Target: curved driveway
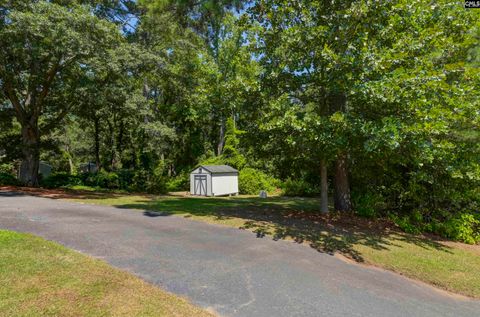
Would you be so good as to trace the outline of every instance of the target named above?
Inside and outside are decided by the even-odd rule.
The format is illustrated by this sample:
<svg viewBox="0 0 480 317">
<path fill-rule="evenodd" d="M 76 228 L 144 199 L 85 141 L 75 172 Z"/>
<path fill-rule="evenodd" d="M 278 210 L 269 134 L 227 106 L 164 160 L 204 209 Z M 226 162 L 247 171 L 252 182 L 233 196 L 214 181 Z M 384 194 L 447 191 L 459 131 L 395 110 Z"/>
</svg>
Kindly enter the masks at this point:
<svg viewBox="0 0 480 317">
<path fill-rule="evenodd" d="M 0 228 L 32 233 L 60 243 L 66 246 L 102 259 L 117 267 L 127 270 L 171 292 L 185 296 L 198 305 L 212 309 L 224 316 L 316 316 L 406 316 L 410 317 L 469 316 L 480 316 L 480 302 L 450 296 L 422 284 L 413 282 L 397 274 L 348 263 L 331 256 L 291 242 L 257 238 L 251 232 L 193 221 L 179 217 L 161 216 L 146 212 L 110 207 L 87 205 L 22 195 L 9 192 L 0 192 Z"/>
</svg>

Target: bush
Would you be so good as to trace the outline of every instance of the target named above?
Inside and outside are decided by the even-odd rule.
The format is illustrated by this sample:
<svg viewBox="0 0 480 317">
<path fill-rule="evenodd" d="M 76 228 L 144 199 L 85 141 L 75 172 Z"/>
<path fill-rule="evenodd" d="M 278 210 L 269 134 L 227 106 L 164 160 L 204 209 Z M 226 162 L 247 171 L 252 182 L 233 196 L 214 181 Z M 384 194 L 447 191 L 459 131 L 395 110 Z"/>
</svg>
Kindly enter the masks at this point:
<svg viewBox="0 0 480 317">
<path fill-rule="evenodd" d="M 417 234 L 424 232 L 434 233 L 446 238 L 470 244 L 474 244 L 480 242 L 480 214 L 473 214 L 469 212 L 460 213 L 452 217 L 449 211 L 442 210 L 437 211 L 432 214 L 422 213 L 417 210 L 408 215 L 400 216 L 394 214 L 389 216 L 399 228 L 408 233 Z"/>
<path fill-rule="evenodd" d="M 133 183 L 135 172 L 134 170 L 124 169 L 122 169 L 115 172 L 118 176 L 119 188 L 125 190 L 130 190 L 131 187 L 135 187 Z"/>
<path fill-rule="evenodd" d="M 168 192 L 183 191 L 188 191 L 189 189 L 189 173 L 182 173 L 174 177 L 169 179 L 166 183 L 166 189 Z"/>
<path fill-rule="evenodd" d="M 155 171 L 153 173 L 144 169 L 132 170 L 124 169 L 113 172 L 101 171 L 95 174 L 86 174 L 83 176 L 85 180 L 85 185 L 99 188 L 115 190 L 124 190 L 134 192 L 163 193 L 165 192 L 165 179 Z"/>
<path fill-rule="evenodd" d="M 239 190 L 241 194 L 246 194 L 257 195 L 262 190 L 269 192 L 273 192 L 276 188 L 278 182 L 275 178 L 271 177 L 259 170 L 251 168 L 245 168 L 239 172 Z"/>
<path fill-rule="evenodd" d="M 104 171 L 102 170 L 95 174 L 89 174 L 86 180 L 86 184 L 85 185 L 91 186 L 95 186 L 108 189 L 119 189 L 120 187 L 120 179 L 118 175 L 114 172 L 110 172 Z"/>
<path fill-rule="evenodd" d="M 368 218 L 372 218 L 377 217 L 379 212 L 383 207 L 385 205 L 383 196 L 381 194 L 370 192 L 364 193 L 360 193 L 352 192 L 352 200 L 354 207 L 355 211 L 359 216 Z"/>
<path fill-rule="evenodd" d="M 9 163 L 2 163 L 4 164 L 0 164 L 0 173 L 2 173 L 9 174 L 13 176 L 15 174 L 14 171 L 15 169 L 13 164 Z"/>
<path fill-rule="evenodd" d="M 134 172 L 132 180 L 127 189 L 127 190 L 132 191 L 142 192 L 143 191 L 147 191 L 147 188 L 148 178 L 150 174 L 147 170 L 143 169 L 139 169 Z"/>
<path fill-rule="evenodd" d="M 314 186 L 302 179 L 296 180 L 290 179 L 289 177 L 283 184 L 283 194 L 286 196 L 300 196 L 305 197 L 318 195 L 320 191 L 318 187 Z"/>
<path fill-rule="evenodd" d="M 21 184 L 19 182 L 12 174 L 4 172 L 0 172 L 0 185 L 5 186 L 16 186 Z"/>
<path fill-rule="evenodd" d="M 452 239 L 464 242 L 470 244 L 474 244 L 480 242 L 480 216 L 469 213 L 466 213 L 455 216 L 443 224 L 443 232 L 446 237 Z"/>
<path fill-rule="evenodd" d="M 146 191 L 149 193 L 156 194 L 163 194 L 167 192 L 166 185 L 166 179 L 163 175 L 154 173 L 149 178 L 148 182 L 147 183 Z"/>
<path fill-rule="evenodd" d="M 402 230 L 407 233 L 416 234 L 420 234 L 422 231 L 422 227 L 414 223 L 409 216 L 403 216 L 391 215 L 390 217 L 393 222 Z"/>
<path fill-rule="evenodd" d="M 53 173 L 46 178 L 40 180 L 40 185 L 47 188 L 55 188 L 67 186 L 83 185 L 83 182 L 80 176 L 74 175 L 64 172 L 55 172 L 57 173 Z"/>
</svg>

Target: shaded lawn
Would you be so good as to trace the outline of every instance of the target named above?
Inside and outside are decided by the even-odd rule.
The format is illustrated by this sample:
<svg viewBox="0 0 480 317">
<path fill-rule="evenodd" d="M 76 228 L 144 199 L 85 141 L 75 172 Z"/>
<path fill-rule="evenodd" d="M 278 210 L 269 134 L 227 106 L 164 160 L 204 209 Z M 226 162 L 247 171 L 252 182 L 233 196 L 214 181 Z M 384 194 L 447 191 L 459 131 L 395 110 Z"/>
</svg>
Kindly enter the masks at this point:
<svg viewBox="0 0 480 317">
<path fill-rule="evenodd" d="M 0 229 L 0 316 L 213 316 L 181 298 L 153 286 L 127 273 L 114 268 L 103 262 L 68 249 L 58 244 L 27 234 L 23 234 Z"/>
<path fill-rule="evenodd" d="M 480 298 L 480 250 L 478 245 L 467 249 L 462 244 L 442 241 L 400 232 L 388 221 L 371 221 L 351 215 L 332 214 L 325 216 L 318 214 L 319 200 L 314 198 L 300 198 L 272 197 L 265 199 L 254 197 L 208 198 L 164 196 L 107 194 L 93 194 L 72 200 L 80 202 L 115 206 L 119 208 L 141 209 L 145 216 L 154 217 L 174 215 L 186 217 L 202 221 L 230 226 L 252 231 L 260 238 L 270 237 L 276 240 L 285 239 L 307 244 L 320 252 L 332 254 L 341 254 L 356 261 L 379 266 L 460 294 Z"/>
</svg>

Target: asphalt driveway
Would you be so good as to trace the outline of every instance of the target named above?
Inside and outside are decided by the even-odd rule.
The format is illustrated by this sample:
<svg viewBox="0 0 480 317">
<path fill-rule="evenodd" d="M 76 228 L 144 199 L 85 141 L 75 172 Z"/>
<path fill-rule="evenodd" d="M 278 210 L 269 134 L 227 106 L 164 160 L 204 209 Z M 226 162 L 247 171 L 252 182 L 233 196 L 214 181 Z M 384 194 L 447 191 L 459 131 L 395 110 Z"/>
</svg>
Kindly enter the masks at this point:
<svg viewBox="0 0 480 317">
<path fill-rule="evenodd" d="M 212 309 L 222 316 L 405 316 L 411 317 L 466 316 L 480 316 L 480 302 L 449 295 L 390 272 L 349 263 L 292 242 L 258 238 L 251 232 L 198 222 L 182 218 L 120 208 L 88 205 L 23 195 L 11 192 L 0 192 L 0 228 L 32 233 L 104 260 L 115 266 L 133 273 L 171 292 L 188 297 L 195 304 Z"/>
</svg>

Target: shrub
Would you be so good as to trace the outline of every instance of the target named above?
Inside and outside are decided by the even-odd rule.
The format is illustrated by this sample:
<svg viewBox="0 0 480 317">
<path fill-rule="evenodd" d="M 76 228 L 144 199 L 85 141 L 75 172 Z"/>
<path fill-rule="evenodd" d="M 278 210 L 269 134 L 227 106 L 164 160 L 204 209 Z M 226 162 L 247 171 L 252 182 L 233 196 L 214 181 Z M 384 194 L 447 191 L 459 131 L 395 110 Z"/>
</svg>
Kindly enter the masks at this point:
<svg viewBox="0 0 480 317">
<path fill-rule="evenodd" d="M 239 172 L 239 190 L 241 194 L 250 194 L 254 195 L 258 194 L 262 190 L 269 192 L 273 192 L 276 188 L 278 182 L 275 178 L 271 177 L 259 170 L 251 168 L 245 168 Z"/>
<path fill-rule="evenodd" d="M 162 194 L 167 192 L 166 185 L 166 179 L 163 175 L 154 173 L 149 178 L 148 182 L 147 183 L 146 190 L 148 193 L 157 194 Z"/>
<path fill-rule="evenodd" d="M 56 188 L 66 186 L 84 185 L 83 184 L 83 182 L 80 176 L 74 175 L 64 172 L 55 172 L 57 173 L 53 173 L 46 178 L 40 180 L 40 185 L 47 188 Z"/>
<path fill-rule="evenodd" d="M 474 244 L 480 242 L 480 216 L 469 213 L 465 213 L 453 217 L 443 224 L 443 230 L 446 237 L 452 239 L 464 242 L 470 244 Z"/>
<path fill-rule="evenodd" d="M 124 169 L 122 169 L 115 172 L 118 176 L 119 188 L 125 190 L 129 190 L 130 187 L 132 187 L 134 178 L 135 172 L 134 170 Z"/>
<path fill-rule="evenodd" d="M 359 216 L 369 218 L 373 218 L 377 216 L 379 211 L 384 204 L 384 200 L 381 194 L 369 192 L 365 193 L 360 193 L 352 192 L 352 199 L 355 211 Z"/>
<path fill-rule="evenodd" d="M 286 196 L 303 196 L 305 197 L 318 195 L 319 191 L 320 192 L 319 188 L 309 183 L 302 179 L 295 180 L 288 178 L 283 184 L 283 194 Z"/>
<path fill-rule="evenodd" d="M 434 211 L 433 215 L 416 210 L 408 215 L 400 216 L 394 214 L 389 216 L 400 229 L 408 233 L 417 234 L 424 232 L 429 232 L 434 233 L 446 238 L 470 244 L 474 244 L 480 242 L 480 215 L 467 212 L 460 213 L 452 217 L 449 211 L 443 210 Z"/>
<path fill-rule="evenodd" d="M 181 191 L 185 191 L 189 190 L 189 173 L 182 173 L 174 177 L 169 179 L 166 183 L 166 190 L 169 192 Z"/>
<path fill-rule="evenodd" d="M 15 169 L 13 164 L 9 163 L 2 163 L 4 164 L 0 164 L 0 173 L 2 173 L 9 174 L 13 176 L 14 175 L 14 171 Z"/>
<path fill-rule="evenodd" d="M 147 170 L 143 169 L 139 169 L 134 172 L 132 180 L 127 189 L 127 190 L 131 191 L 135 191 L 139 192 L 146 191 L 147 189 L 148 178 L 150 173 Z"/>
<path fill-rule="evenodd" d="M 120 179 L 117 173 L 104 171 L 102 170 L 97 173 L 93 174 L 87 174 L 86 180 L 85 181 L 85 185 L 104 188 L 109 189 L 119 189 L 120 187 Z"/>
<path fill-rule="evenodd" d="M 415 234 L 419 234 L 422 232 L 422 228 L 413 222 L 409 216 L 403 216 L 391 215 L 390 217 L 393 222 L 402 230 L 407 233 Z"/>
<path fill-rule="evenodd" d="M 119 189 L 120 187 L 120 179 L 117 173 L 113 172 L 108 172 L 102 171 L 97 174 L 97 186 L 99 186 L 103 188 L 112 189 Z"/>
<path fill-rule="evenodd" d="M 18 180 L 12 174 L 4 172 L 0 172 L 0 185 L 4 186 L 8 185 L 11 186 L 15 186 L 20 185 Z"/>
</svg>

